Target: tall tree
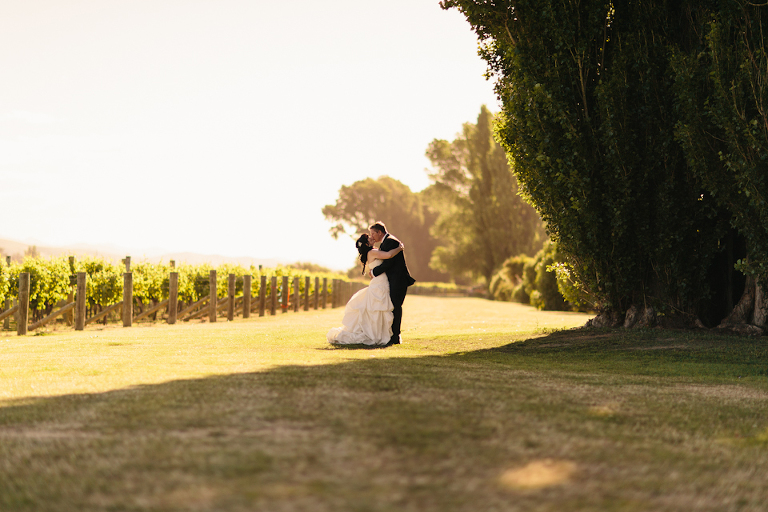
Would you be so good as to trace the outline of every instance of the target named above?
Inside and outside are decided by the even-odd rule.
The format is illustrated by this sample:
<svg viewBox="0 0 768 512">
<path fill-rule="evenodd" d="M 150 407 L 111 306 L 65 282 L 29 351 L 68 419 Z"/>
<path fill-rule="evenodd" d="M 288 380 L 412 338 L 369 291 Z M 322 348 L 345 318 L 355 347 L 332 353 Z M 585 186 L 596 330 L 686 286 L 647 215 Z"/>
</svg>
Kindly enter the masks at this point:
<svg viewBox="0 0 768 512">
<path fill-rule="evenodd" d="M 492 275 L 508 257 L 522 254 L 533 255 L 540 249 L 546 237 L 541 220 L 535 210 L 518 195 L 517 181 L 512 173 L 504 150 L 493 138 L 493 116 L 486 106 L 482 106 L 476 124 L 466 122 L 459 136 L 452 142 L 436 139 L 429 146 L 426 152 L 434 171 L 428 175 L 433 184 L 424 192 L 440 214 L 432 232 L 440 236 L 440 244 L 432 259 L 432 266 L 456 276 L 467 275 L 484 278 L 488 284 Z"/>
<path fill-rule="evenodd" d="M 331 235 L 335 238 L 345 234 L 353 235 L 368 231 L 368 227 L 376 221 L 383 221 L 389 230 L 401 240 L 405 246 L 406 258 L 410 272 L 417 281 L 448 281 L 448 275 L 428 267 L 432 253 L 437 245 L 437 240 L 429 234 L 437 216 L 427 206 L 421 193 L 413 193 L 406 184 L 387 176 L 382 176 L 377 179 L 369 178 L 355 182 L 348 186 L 342 186 L 335 204 L 323 206 L 322 212 L 326 219 L 335 223 L 330 229 Z"/>
<path fill-rule="evenodd" d="M 624 313 L 643 308 L 645 321 L 676 316 L 690 322 L 706 308 L 711 295 L 707 277 L 727 227 L 728 213 L 705 191 L 698 176 L 687 166 L 686 155 L 674 137 L 678 111 L 669 61 L 674 49 L 689 53 L 700 46 L 701 37 L 692 14 L 705 2 L 690 0 L 607 1 L 517 0 L 443 0 L 442 5 L 463 12 L 481 40 L 481 55 L 485 58 L 503 104 L 499 127 L 500 138 L 514 163 L 514 170 L 523 192 L 545 220 L 551 236 L 568 259 L 576 276 L 596 300 L 602 323 L 631 325 L 638 316 Z"/>
<path fill-rule="evenodd" d="M 695 52 L 676 51 L 672 64 L 676 80 L 675 89 L 681 114 L 677 127 L 677 136 L 686 152 L 690 166 L 702 182 L 709 197 L 730 214 L 730 223 L 739 236 L 726 238 L 723 245 L 732 253 L 741 241 L 748 257 L 739 259 L 736 267 L 748 276 L 741 299 L 726 320 L 726 324 L 751 324 L 768 328 L 768 49 L 765 38 L 768 27 L 768 5 L 741 0 L 721 0 L 716 2 L 704 2 L 689 17 L 702 37 Z M 730 268 L 726 268 L 725 283 L 739 281 Z M 731 294 L 725 294 L 729 302 L 733 299 Z"/>
</svg>

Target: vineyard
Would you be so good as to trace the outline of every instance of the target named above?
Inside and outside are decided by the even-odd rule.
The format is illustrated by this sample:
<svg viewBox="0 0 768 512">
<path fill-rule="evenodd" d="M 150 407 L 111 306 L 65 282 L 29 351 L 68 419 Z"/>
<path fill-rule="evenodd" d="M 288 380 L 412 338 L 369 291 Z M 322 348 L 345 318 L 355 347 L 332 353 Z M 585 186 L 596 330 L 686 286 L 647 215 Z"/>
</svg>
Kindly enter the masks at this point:
<svg viewBox="0 0 768 512">
<path fill-rule="evenodd" d="M 224 264 L 215 268 L 208 264 L 199 265 L 141 262 L 131 265 L 129 257 L 120 265 L 98 257 L 70 258 L 25 258 L 23 262 L 0 264 L 0 312 L 4 329 L 11 329 L 12 317 L 19 333 L 27 329 L 20 329 L 19 314 L 25 308 L 26 323 L 34 326 L 59 311 L 60 315 L 47 321 L 72 325 L 77 312 L 76 300 L 82 288 L 82 317 L 88 322 L 98 319 L 102 323 L 121 321 L 126 325 L 126 318 L 175 321 L 177 313 L 184 312 L 184 320 L 201 317 L 212 309 L 211 315 L 217 315 L 230 302 L 228 310 L 220 313 L 231 317 L 238 307 L 246 318 L 253 305 L 274 315 L 278 306 L 283 311 L 342 305 L 349 295 L 365 284 L 349 281 L 343 274 L 309 272 L 287 266 L 269 268 Z M 131 307 L 122 304 L 127 296 Z M 78 276 L 82 276 L 81 287 L 78 287 Z M 28 288 L 20 291 L 19 283 Z M 244 290 L 248 290 L 248 297 L 244 297 Z"/>
</svg>

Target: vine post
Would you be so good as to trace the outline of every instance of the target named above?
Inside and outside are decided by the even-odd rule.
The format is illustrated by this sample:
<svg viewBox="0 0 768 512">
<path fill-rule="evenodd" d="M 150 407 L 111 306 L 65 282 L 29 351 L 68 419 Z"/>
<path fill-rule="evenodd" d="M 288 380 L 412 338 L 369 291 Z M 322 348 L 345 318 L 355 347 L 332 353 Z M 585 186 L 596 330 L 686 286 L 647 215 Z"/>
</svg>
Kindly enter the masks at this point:
<svg viewBox="0 0 768 512">
<path fill-rule="evenodd" d="M 259 317 L 263 317 L 265 315 L 266 303 L 266 276 L 261 274 L 260 279 L 259 302 Z"/>
<path fill-rule="evenodd" d="M 228 274 L 228 299 L 229 299 L 227 311 L 227 321 L 233 321 L 234 317 L 235 304 L 236 278 L 235 274 Z"/>
<path fill-rule="evenodd" d="M 169 296 L 168 315 L 167 324 L 175 324 L 177 319 L 178 299 L 178 272 L 170 272 L 169 279 Z M 174 268 L 173 263 L 171 268 Z"/>
<path fill-rule="evenodd" d="M 11 299 L 6 297 L 4 304 L 4 309 L 7 310 L 12 307 Z M 6 317 L 3 322 L 3 329 L 10 329 L 10 317 Z M 6 266 L 10 267 L 11 260 L 11 256 L 6 256 Z"/>
<path fill-rule="evenodd" d="M 293 308 L 294 312 L 299 312 L 299 277 L 294 277 L 293 282 Z"/>
<path fill-rule="evenodd" d="M 75 330 L 79 331 L 84 330 L 86 317 L 86 280 L 87 274 L 84 272 L 77 272 L 77 285 L 75 297 L 76 297 L 75 314 Z"/>
<path fill-rule="evenodd" d="M 74 322 L 74 312 L 75 311 L 71 310 L 65 313 L 65 321 L 68 326 L 72 326 Z M 68 291 L 67 302 L 68 303 L 74 302 L 74 288 L 70 281 L 69 293 Z M 69 267 L 72 274 L 74 274 L 75 256 L 69 256 L 68 259 Z"/>
<path fill-rule="evenodd" d="M 6 317 L 3 321 L 3 329 L 8 330 L 10 327 L 10 317 Z M 4 304 L 4 310 L 9 310 L 12 306 L 11 300 L 10 298 L 6 298 Z"/>
<path fill-rule="evenodd" d="M 243 275 L 243 318 L 250 318 L 251 300 L 251 287 L 252 275 Z"/>
<path fill-rule="evenodd" d="M 341 288 L 342 288 L 340 279 L 333 279 L 332 298 L 332 308 L 338 308 L 340 300 Z"/>
<path fill-rule="evenodd" d="M 276 313 L 277 303 L 277 276 L 271 276 L 271 284 L 270 297 L 271 301 L 270 308 L 270 312 L 273 317 Z"/>
<path fill-rule="evenodd" d="M 289 280 L 288 276 L 282 276 L 282 281 L 281 308 L 283 313 L 287 312 L 288 305 L 289 287 Z"/>
<path fill-rule="evenodd" d="M 29 302 L 30 288 L 30 274 L 27 272 L 22 272 L 19 276 L 18 293 L 19 307 L 16 318 L 17 322 L 17 335 L 26 335 L 28 327 Z"/>
<path fill-rule="evenodd" d="M 217 310 L 217 283 L 216 270 L 210 270 L 209 285 L 209 322 L 216 322 Z"/>
<path fill-rule="evenodd" d="M 123 327 L 129 327 L 132 325 L 133 317 L 133 287 L 132 272 L 126 272 L 122 275 L 124 276 L 123 299 L 122 310 Z M 126 264 L 126 268 L 129 268 L 130 263 L 129 260 Z"/>
<path fill-rule="evenodd" d="M 304 303 L 303 305 L 304 311 L 309 311 L 309 294 L 310 282 L 310 278 L 309 276 L 305 276 L 305 282 L 304 299 Z"/>
<path fill-rule="evenodd" d="M 323 278 L 322 293 L 322 309 L 326 309 L 327 305 L 327 278 L 325 277 Z"/>
</svg>

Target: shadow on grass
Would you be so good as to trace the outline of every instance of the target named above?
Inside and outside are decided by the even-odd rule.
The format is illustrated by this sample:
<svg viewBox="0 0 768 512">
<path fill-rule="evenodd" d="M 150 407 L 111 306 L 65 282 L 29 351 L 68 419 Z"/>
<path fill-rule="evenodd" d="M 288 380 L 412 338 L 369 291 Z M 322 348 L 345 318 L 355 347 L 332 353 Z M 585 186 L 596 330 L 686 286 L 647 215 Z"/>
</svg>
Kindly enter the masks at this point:
<svg viewBox="0 0 768 512">
<path fill-rule="evenodd" d="M 382 345 L 376 345 L 354 344 L 347 344 L 343 345 L 329 345 L 316 350 L 378 350 L 385 349 L 390 347 Z"/>
<path fill-rule="evenodd" d="M 527 366 L 558 371 L 601 373 L 623 375 L 679 377 L 711 380 L 755 377 L 759 379 L 768 376 L 768 341 L 764 338 L 721 335 L 707 331 L 660 330 L 653 329 L 622 330 L 573 329 L 560 331 L 541 337 L 467 354 L 467 357 L 490 358 L 500 363 L 524 360 Z"/>
<path fill-rule="evenodd" d="M 675 331 L 563 331 L 537 338 L 480 351 L 411 358 L 376 358 L 319 366 L 288 366 L 258 373 L 232 374 L 142 386 L 95 394 L 23 399 L 0 407 L 0 510 L 378 510 L 508 510 L 512 501 L 519 510 L 673 510 L 688 500 L 712 504 L 713 510 L 739 499 L 746 510 L 768 498 L 761 476 L 768 470 L 767 444 L 759 441 L 768 425 L 764 407 L 768 394 L 765 376 L 766 344 L 764 340 Z M 510 489 L 500 476 L 527 467 L 547 467 L 548 461 L 565 461 L 576 470 L 566 479 L 537 489 Z M 718 442 L 718 464 L 711 464 L 705 448 Z M 715 394 L 681 387 L 687 383 L 718 390 Z"/>
</svg>

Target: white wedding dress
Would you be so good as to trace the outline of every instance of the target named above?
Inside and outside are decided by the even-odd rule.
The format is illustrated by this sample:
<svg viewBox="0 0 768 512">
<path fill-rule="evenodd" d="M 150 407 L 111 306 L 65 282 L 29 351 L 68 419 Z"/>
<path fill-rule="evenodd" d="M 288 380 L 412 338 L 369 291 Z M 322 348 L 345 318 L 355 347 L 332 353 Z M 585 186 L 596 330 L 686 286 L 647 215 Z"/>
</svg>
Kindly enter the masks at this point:
<svg viewBox="0 0 768 512">
<path fill-rule="evenodd" d="M 389 282 L 385 273 L 371 279 L 369 286 L 355 293 L 346 305 L 341 327 L 332 328 L 327 335 L 328 342 L 335 345 L 363 344 L 372 346 L 385 345 L 389 342 L 392 335 L 393 307 L 389 293 Z M 379 265 L 381 260 L 376 259 L 367 267 L 366 271 Z"/>
</svg>

